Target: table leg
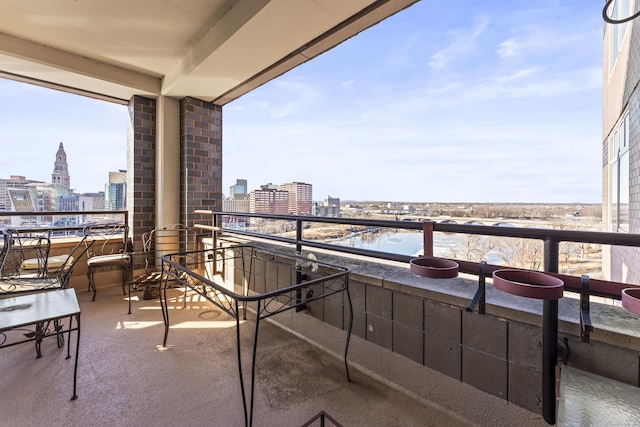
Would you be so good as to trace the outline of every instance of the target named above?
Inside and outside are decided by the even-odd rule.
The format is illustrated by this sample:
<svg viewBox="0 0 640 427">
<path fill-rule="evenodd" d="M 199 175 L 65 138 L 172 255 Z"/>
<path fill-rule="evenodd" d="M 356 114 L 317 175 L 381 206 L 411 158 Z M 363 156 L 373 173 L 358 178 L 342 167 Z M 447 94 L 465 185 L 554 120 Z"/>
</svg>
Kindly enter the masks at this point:
<svg viewBox="0 0 640 427">
<path fill-rule="evenodd" d="M 75 315 L 77 325 L 76 332 L 77 338 L 76 343 L 76 347 L 74 369 L 73 394 L 71 400 L 75 400 L 78 398 L 77 391 L 77 381 L 78 359 L 79 354 L 80 332 L 80 313 Z M 71 358 L 70 357 L 70 352 L 71 334 L 73 319 L 73 315 L 70 319 L 70 323 L 68 341 L 68 350 L 67 359 Z"/>
</svg>

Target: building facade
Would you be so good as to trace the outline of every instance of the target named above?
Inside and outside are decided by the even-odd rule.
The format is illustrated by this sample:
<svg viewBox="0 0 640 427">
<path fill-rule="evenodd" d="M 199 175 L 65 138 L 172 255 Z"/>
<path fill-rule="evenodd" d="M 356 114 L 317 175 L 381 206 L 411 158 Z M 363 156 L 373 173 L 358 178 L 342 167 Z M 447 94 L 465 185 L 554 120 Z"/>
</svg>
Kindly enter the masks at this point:
<svg viewBox="0 0 640 427">
<path fill-rule="evenodd" d="M 105 185 L 104 200 L 104 209 L 109 210 L 125 210 L 127 207 L 127 173 L 124 169 L 116 172 L 109 172 L 109 182 Z"/>
<path fill-rule="evenodd" d="M 272 188 L 268 188 L 268 186 L 264 186 L 260 189 L 251 191 L 250 196 L 250 213 L 288 214 L 289 206 L 289 193 L 286 191 Z"/>
<path fill-rule="evenodd" d="M 640 233 L 640 33 L 633 28 L 639 24 L 636 19 L 622 24 L 605 24 L 603 43 L 603 171 L 603 226 L 605 231 L 628 233 Z M 640 265 L 637 261 L 640 256 L 639 248 L 604 246 L 603 251 L 603 277 L 608 280 L 630 283 L 640 283 Z M 637 11 L 640 7 L 640 3 L 627 0 L 616 0 L 609 10 L 609 15 L 615 19 L 623 19 L 634 14 L 633 2 Z"/>
<path fill-rule="evenodd" d="M 243 179 L 236 179 L 236 184 L 231 186 L 230 187 L 229 199 L 234 200 L 248 200 L 248 185 L 247 180 Z"/>
<path fill-rule="evenodd" d="M 312 195 L 312 185 L 310 184 L 299 182 L 293 182 L 280 185 L 280 189 L 289 193 L 288 206 L 288 214 L 297 215 L 312 215 L 312 206 L 313 202 Z"/>
<path fill-rule="evenodd" d="M 316 216 L 327 217 L 340 217 L 340 199 L 327 196 L 322 204 L 312 203 L 312 215 Z"/>
<path fill-rule="evenodd" d="M 10 194 L 9 189 L 13 188 L 26 189 L 28 184 L 39 182 L 40 181 L 28 180 L 24 176 L 12 175 L 7 179 L 0 179 L 0 211 L 12 211 L 12 202 Z"/>
</svg>

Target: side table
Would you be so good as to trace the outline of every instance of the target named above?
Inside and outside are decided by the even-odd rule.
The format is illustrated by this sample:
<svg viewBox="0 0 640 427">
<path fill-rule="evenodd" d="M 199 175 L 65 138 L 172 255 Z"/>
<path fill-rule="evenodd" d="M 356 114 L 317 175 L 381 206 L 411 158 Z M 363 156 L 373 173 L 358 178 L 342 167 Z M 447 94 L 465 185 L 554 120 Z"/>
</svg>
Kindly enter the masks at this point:
<svg viewBox="0 0 640 427">
<path fill-rule="evenodd" d="M 71 332 L 76 331 L 77 338 L 76 343 L 72 400 L 76 400 L 78 357 L 80 338 L 80 310 L 74 288 L 56 291 L 42 292 L 8 298 L 0 299 L 0 349 L 27 342 L 35 342 L 38 355 L 40 358 L 40 344 L 44 338 L 51 336 L 57 336 L 59 347 L 64 333 L 68 331 L 67 348 L 67 359 L 70 359 Z M 21 338 L 18 334 L 7 334 L 9 331 L 26 331 Z M 48 324 L 53 321 L 56 326 L 53 330 L 43 326 Z M 63 320 L 68 318 L 68 326 Z"/>
</svg>

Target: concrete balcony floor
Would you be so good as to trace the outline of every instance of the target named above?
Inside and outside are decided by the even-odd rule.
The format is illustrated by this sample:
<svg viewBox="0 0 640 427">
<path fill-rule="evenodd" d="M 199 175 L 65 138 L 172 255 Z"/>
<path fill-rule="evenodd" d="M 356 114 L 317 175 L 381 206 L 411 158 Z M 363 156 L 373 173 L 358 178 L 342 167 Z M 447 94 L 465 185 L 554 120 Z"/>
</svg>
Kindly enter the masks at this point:
<svg viewBox="0 0 640 427">
<path fill-rule="evenodd" d="M 244 420 L 237 368 L 234 320 L 218 309 L 194 296 L 187 295 L 187 306 L 183 308 L 181 291 L 173 289 L 170 304 L 171 328 L 167 347 L 162 347 L 163 324 L 158 300 L 135 300 L 131 316 L 127 314 L 127 303 L 119 285 L 99 288 L 96 302 L 91 302 L 91 294 L 82 288 L 77 289 L 82 315 L 77 400 L 72 402 L 73 359 L 65 360 L 66 349 L 58 349 L 53 337 L 44 340 L 42 347 L 43 357 L 36 360 L 34 346 L 30 343 L 0 350 L 0 412 L 4 426 L 244 426 Z M 263 321 L 260 328 L 257 365 L 254 426 L 300 426 L 323 410 L 344 426 L 456 426 L 469 424 L 438 408 L 412 399 L 352 369 L 352 382 L 347 381 L 342 361 L 272 324 Z M 250 377 L 249 363 L 254 323 L 248 319 L 242 330 L 246 385 Z"/>
</svg>

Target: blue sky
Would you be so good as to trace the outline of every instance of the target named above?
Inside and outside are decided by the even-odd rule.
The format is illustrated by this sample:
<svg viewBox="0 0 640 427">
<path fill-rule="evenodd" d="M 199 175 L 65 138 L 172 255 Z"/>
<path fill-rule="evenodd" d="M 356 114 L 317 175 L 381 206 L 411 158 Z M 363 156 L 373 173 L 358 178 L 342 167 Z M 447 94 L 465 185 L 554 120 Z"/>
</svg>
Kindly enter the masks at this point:
<svg viewBox="0 0 640 427">
<path fill-rule="evenodd" d="M 313 184 L 315 201 L 329 195 L 346 200 L 489 202 L 599 202 L 601 198 L 601 138 L 602 34 L 601 2 L 567 0 L 524 2 L 454 0 L 445 2 L 421 2 L 224 107 L 223 112 L 223 190 L 226 194 L 236 178 L 248 179 L 250 191 L 266 183 L 301 181 Z M 126 168 L 126 108 L 9 81 L 0 80 L 0 137 L 4 154 L 0 162 L 0 177 L 16 174 L 49 181 L 58 144 L 62 140 L 68 155 L 73 187 L 80 191 L 99 191 L 109 171 Z M 95 157 L 91 153 L 99 153 L 96 164 L 82 160 Z M 27 146 L 37 147 L 34 154 L 24 152 Z"/>
</svg>

